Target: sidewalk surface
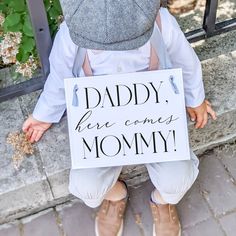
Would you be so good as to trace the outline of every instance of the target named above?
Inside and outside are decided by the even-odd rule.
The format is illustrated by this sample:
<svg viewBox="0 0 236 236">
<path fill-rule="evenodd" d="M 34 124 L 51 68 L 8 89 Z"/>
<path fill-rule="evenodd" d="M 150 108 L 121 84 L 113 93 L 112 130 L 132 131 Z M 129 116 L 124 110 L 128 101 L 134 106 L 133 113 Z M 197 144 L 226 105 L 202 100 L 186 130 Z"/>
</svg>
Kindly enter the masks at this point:
<svg viewBox="0 0 236 236">
<path fill-rule="evenodd" d="M 206 153 L 200 158 L 200 173 L 197 180 L 191 189 L 179 204 L 178 207 L 183 228 L 183 236 L 235 236 L 236 228 L 236 142 L 218 147 L 213 150 Z M 0 236 L 94 236 L 94 221 L 96 209 L 91 209 L 77 200 L 74 200 L 38 213 L 25 218 L 20 219 L 11 224 L 0 226 Z M 152 236 L 152 222 L 151 213 L 149 207 L 149 197 L 153 187 L 150 181 L 144 183 L 138 188 L 130 188 L 130 198 L 128 204 L 125 221 L 124 236 Z"/>
</svg>

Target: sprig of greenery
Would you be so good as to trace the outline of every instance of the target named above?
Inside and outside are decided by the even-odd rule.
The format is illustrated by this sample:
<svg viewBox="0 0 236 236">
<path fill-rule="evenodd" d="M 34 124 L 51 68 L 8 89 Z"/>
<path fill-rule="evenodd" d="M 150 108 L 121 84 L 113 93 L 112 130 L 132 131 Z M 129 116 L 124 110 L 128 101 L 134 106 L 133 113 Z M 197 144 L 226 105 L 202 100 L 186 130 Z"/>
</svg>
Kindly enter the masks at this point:
<svg viewBox="0 0 236 236">
<path fill-rule="evenodd" d="M 32 27 L 27 6 L 26 0 L 1 0 L 0 5 L 0 10 L 5 16 L 5 20 L 2 27 L 3 35 L 1 38 L 8 32 L 21 32 L 22 34 L 21 42 L 19 48 L 18 54 L 16 56 L 17 61 L 21 63 L 25 63 L 29 58 L 31 56 L 38 58 L 34 36 Z M 61 7 L 59 1 L 60 0 L 44 0 L 45 7 L 47 14 L 50 29 L 52 37 L 56 33 L 62 13 Z"/>
</svg>

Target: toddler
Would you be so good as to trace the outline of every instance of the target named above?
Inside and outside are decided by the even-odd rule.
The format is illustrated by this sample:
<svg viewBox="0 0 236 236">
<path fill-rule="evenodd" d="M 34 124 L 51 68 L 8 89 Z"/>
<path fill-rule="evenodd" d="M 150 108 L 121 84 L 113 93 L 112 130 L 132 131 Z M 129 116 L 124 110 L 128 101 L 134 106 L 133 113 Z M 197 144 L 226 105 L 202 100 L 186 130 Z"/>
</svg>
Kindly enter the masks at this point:
<svg viewBox="0 0 236 236">
<path fill-rule="evenodd" d="M 160 0 L 91 0 L 87 1 L 79 0 L 61 0 L 65 20 L 61 25 L 55 39 L 50 55 L 50 72 L 41 95 L 33 112 L 24 123 L 22 128 L 31 142 L 37 142 L 48 128 L 54 123 L 59 122 L 66 108 L 63 79 L 71 77 L 124 73 L 171 68 L 182 68 L 183 74 L 186 107 L 191 120 L 195 122 L 195 128 L 202 128 L 207 124 L 208 114 L 215 120 L 216 116 L 209 102 L 205 99 L 201 68 L 199 60 L 183 34 L 173 16 L 164 8 L 160 8 Z M 97 236 L 115 236 L 122 235 L 123 225 L 123 219 L 127 202 L 127 189 L 125 183 L 118 180 L 122 166 L 85 169 L 75 169 L 71 167 L 69 189 L 72 194 L 81 199 L 90 207 L 100 207 L 95 222 L 95 231 Z M 180 236 L 181 228 L 175 205 L 180 201 L 198 176 L 198 159 L 191 150 L 191 160 L 146 164 L 150 178 L 155 188 L 150 197 L 150 205 L 153 217 L 153 235 L 164 236 Z"/>
</svg>

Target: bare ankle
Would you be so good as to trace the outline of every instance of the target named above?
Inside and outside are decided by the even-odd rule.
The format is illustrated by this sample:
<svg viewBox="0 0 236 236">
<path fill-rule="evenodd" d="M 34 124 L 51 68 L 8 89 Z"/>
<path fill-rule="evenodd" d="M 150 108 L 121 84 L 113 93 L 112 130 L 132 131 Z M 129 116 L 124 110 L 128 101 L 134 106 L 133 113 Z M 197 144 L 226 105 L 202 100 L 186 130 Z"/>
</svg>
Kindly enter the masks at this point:
<svg viewBox="0 0 236 236">
<path fill-rule="evenodd" d="M 117 181 L 115 185 L 111 188 L 105 196 L 106 201 L 107 200 L 114 201 L 118 201 L 125 198 L 127 195 L 127 189 L 124 183 L 120 181 Z"/>
<path fill-rule="evenodd" d="M 168 204 L 168 203 L 164 201 L 159 192 L 157 189 L 156 189 L 152 191 L 151 196 L 152 201 L 157 204 L 162 204 L 163 205 Z"/>
</svg>

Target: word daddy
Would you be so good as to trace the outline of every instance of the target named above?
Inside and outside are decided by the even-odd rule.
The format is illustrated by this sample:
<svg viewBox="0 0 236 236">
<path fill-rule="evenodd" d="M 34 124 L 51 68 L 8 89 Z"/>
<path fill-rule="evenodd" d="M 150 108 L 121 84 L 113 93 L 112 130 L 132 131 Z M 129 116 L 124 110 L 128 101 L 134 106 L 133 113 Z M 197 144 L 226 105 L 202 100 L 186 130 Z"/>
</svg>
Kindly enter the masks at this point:
<svg viewBox="0 0 236 236">
<path fill-rule="evenodd" d="M 122 84 L 114 85 L 111 89 L 106 86 L 103 90 L 99 90 L 94 87 L 85 87 L 84 90 L 86 101 L 85 99 L 86 104 L 81 104 L 86 109 L 93 109 L 99 106 L 103 108 L 106 106 L 114 107 L 125 106 L 132 103 L 134 105 L 141 105 L 145 103 L 150 99 L 151 95 L 154 95 L 154 103 L 159 103 L 159 91 L 163 82 L 162 80 L 156 84 L 152 82 L 145 83 L 134 83 L 130 86 Z"/>
</svg>

